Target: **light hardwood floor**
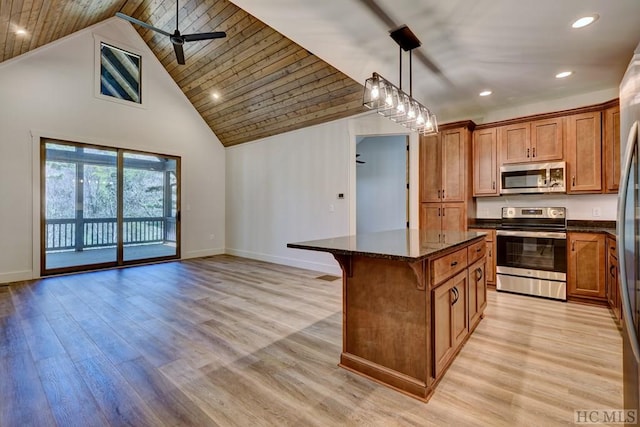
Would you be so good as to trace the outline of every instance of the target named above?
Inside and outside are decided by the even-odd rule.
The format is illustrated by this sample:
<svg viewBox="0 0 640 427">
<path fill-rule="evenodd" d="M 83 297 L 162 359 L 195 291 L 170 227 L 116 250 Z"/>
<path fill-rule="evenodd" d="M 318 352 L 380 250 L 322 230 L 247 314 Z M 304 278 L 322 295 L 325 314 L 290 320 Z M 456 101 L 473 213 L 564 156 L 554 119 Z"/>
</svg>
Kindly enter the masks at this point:
<svg viewBox="0 0 640 427">
<path fill-rule="evenodd" d="M 622 408 L 621 337 L 607 309 L 490 292 L 486 315 L 444 377 L 430 401 L 425 404 L 337 367 L 341 348 L 341 281 L 318 280 L 320 273 L 227 256 L 209 258 L 58 277 L 0 287 L 0 426 L 99 426 L 103 425 L 166 426 L 250 426 L 434 425 L 538 426 L 571 425 L 575 409 Z"/>
</svg>

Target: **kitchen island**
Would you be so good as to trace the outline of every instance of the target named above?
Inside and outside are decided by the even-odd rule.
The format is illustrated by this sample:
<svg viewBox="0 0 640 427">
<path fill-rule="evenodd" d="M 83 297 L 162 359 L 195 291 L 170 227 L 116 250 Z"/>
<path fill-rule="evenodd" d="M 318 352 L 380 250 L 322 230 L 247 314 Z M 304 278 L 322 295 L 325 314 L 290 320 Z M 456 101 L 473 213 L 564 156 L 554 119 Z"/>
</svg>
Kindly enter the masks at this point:
<svg viewBox="0 0 640 427">
<path fill-rule="evenodd" d="M 447 232 L 443 234 L 426 230 L 404 229 L 288 244 L 287 247 L 332 253 L 343 271 L 343 349 L 340 359 L 340 366 L 424 401 L 428 400 L 445 371 L 482 317 L 486 302 L 486 246 L 484 240 L 485 233 L 467 232 Z"/>
</svg>

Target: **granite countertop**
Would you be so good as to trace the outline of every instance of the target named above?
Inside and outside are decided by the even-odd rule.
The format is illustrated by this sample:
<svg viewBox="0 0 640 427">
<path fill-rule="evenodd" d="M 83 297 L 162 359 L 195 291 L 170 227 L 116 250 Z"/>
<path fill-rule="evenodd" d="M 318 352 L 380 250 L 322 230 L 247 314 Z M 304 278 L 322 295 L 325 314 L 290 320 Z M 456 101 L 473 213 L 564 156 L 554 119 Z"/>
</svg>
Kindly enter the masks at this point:
<svg viewBox="0 0 640 427">
<path fill-rule="evenodd" d="M 612 236 L 612 237 L 616 237 L 616 221 L 602 221 L 580 220 L 567 220 L 567 231 L 572 232 L 597 233 L 606 233 Z"/>
<path fill-rule="evenodd" d="M 286 247 L 318 251 L 341 255 L 358 255 L 395 260 L 415 262 L 435 255 L 457 246 L 462 246 L 478 238 L 483 238 L 487 233 L 477 232 L 461 232 L 447 231 L 442 234 L 437 231 L 412 229 L 401 229 L 371 233 L 366 233 L 348 236 L 294 243 L 288 243 Z"/>
</svg>

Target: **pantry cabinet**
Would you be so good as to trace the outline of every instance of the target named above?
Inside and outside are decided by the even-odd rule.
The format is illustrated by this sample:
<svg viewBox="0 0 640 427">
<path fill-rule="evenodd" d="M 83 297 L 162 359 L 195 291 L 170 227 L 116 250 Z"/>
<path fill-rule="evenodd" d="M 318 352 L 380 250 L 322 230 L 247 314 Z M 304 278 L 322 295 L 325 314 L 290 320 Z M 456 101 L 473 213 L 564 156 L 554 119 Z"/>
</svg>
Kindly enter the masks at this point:
<svg viewBox="0 0 640 427">
<path fill-rule="evenodd" d="M 419 191 L 420 199 L 420 228 L 434 230 L 466 230 L 468 217 L 474 215 L 471 185 L 471 142 L 472 122 L 464 122 L 447 126 L 442 126 L 438 135 L 420 136 L 420 187 Z"/>
<path fill-rule="evenodd" d="M 438 231 L 444 234 L 447 231 L 455 231 L 466 230 L 467 226 L 467 218 L 466 209 L 464 203 L 421 203 L 420 212 L 420 220 L 421 228 Z"/>
<path fill-rule="evenodd" d="M 465 189 L 466 155 L 468 151 L 468 131 L 464 129 L 453 129 L 443 131 L 436 135 L 421 137 L 421 165 L 425 166 L 420 168 L 422 173 L 421 202 L 462 202 L 466 199 L 464 193 Z"/>
</svg>

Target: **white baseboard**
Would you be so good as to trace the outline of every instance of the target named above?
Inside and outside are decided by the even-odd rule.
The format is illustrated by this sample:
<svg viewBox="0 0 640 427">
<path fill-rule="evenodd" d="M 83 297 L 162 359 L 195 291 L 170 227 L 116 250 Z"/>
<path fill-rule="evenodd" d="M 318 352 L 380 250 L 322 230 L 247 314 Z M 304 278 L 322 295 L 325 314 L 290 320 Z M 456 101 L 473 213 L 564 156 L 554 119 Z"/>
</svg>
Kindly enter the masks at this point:
<svg viewBox="0 0 640 427">
<path fill-rule="evenodd" d="M 249 251 L 227 248 L 226 253 L 230 255 L 247 258 L 284 265 L 335 275 L 341 276 L 342 272 L 337 262 L 331 264 L 308 261 L 285 257 Z"/>
<path fill-rule="evenodd" d="M 213 249 L 209 249 L 192 251 L 183 251 L 181 254 L 181 259 L 199 258 L 204 257 L 217 255 L 221 255 L 226 253 L 224 248 L 217 248 Z"/>
<path fill-rule="evenodd" d="M 21 281 L 30 280 L 34 278 L 34 272 L 30 270 L 26 270 L 22 271 L 4 273 L 0 273 L 0 284 L 4 284 L 14 282 Z"/>
</svg>

